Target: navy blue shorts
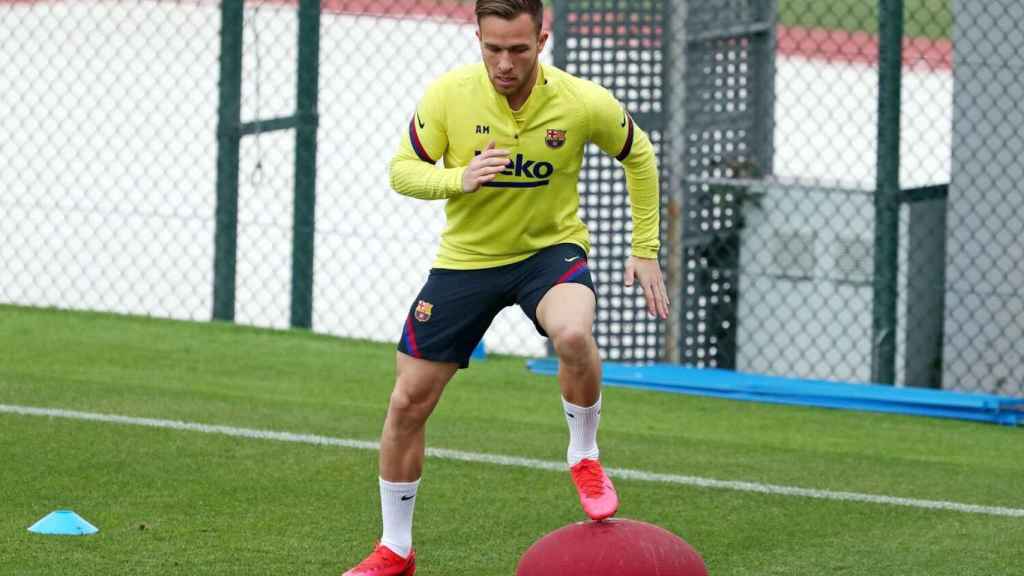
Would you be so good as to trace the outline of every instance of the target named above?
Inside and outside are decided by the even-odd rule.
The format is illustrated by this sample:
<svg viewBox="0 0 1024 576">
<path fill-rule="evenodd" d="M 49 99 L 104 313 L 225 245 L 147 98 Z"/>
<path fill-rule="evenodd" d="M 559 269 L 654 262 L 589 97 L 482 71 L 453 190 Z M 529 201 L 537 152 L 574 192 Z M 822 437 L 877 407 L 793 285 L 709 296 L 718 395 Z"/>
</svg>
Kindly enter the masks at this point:
<svg viewBox="0 0 1024 576">
<path fill-rule="evenodd" d="M 579 283 L 595 291 L 584 250 L 575 244 L 560 244 L 545 249 L 520 262 L 498 267 L 473 270 L 431 269 L 428 280 L 412 305 L 404 326 L 398 350 L 413 357 L 440 362 L 456 362 L 462 368 L 467 367 L 472 352 L 497 314 L 505 307 L 518 303 L 542 336 L 547 336 L 536 317 L 537 305 L 550 288 L 560 283 Z"/>
</svg>

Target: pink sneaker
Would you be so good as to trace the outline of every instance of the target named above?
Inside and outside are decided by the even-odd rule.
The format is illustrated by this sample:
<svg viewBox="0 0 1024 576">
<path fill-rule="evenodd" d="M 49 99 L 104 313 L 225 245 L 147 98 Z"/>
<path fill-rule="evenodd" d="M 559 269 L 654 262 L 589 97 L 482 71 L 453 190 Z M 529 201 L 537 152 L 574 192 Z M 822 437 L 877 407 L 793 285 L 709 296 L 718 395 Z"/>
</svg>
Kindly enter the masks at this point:
<svg viewBox="0 0 1024 576">
<path fill-rule="evenodd" d="M 585 512 L 592 520 L 599 521 L 612 516 L 616 513 L 619 503 L 617 494 L 612 483 L 605 473 L 599 461 L 591 459 L 583 459 L 571 468 L 571 475 L 579 495 L 580 501 Z"/>
<path fill-rule="evenodd" d="M 378 543 L 372 553 L 357 566 L 345 572 L 341 576 L 413 576 L 416 570 L 415 561 L 415 550 L 411 551 L 408 558 L 403 558 L 384 545 Z"/>
</svg>

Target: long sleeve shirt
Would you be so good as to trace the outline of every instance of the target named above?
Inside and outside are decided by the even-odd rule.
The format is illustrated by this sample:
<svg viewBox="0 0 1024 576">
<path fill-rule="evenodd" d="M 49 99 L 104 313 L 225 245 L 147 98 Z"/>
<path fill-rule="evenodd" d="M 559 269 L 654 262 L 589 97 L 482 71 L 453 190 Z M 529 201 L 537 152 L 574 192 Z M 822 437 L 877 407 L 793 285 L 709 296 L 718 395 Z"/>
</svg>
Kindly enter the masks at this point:
<svg viewBox="0 0 1024 576">
<path fill-rule="evenodd" d="M 578 215 L 580 201 L 579 178 L 586 143 L 591 142 L 624 166 L 632 216 L 632 255 L 656 259 L 659 247 L 659 184 L 655 154 L 649 139 L 615 98 L 602 86 L 543 64 L 529 98 L 519 110 L 511 110 L 506 97 L 494 90 L 483 63 L 455 69 L 434 82 L 420 101 L 390 165 L 391 186 L 399 193 L 423 200 L 446 200 L 446 223 L 434 268 L 475 269 L 500 266 L 524 260 L 545 247 L 571 242 L 590 252 L 589 230 Z M 511 153 L 507 169 L 475 193 L 463 193 L 462 177 L 467 164 L 491 142 Z"/>
</svg>

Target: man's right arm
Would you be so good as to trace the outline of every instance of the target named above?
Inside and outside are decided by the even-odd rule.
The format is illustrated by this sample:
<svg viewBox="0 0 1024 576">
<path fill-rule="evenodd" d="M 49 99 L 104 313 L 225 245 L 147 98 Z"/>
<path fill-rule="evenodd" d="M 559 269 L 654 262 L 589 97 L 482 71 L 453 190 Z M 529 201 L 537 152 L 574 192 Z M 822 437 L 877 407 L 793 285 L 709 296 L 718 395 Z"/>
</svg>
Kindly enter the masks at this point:
<svg viewBox="0 0 1024 576">
<path fill-rule="evenodd" d="M 397 151 L 390 164 L 390 184 L 395 191 L 407 196 L 428 200 L 445 199 L 463 192 L 463 174 L 466 167 L 441 168 L 436 165 L 448 148 L 446 113 L 444 104 L 443 87 L 437 82 L 429 88 L 419 104 L 402 137 Z"/>
<path fill-rule="evenodd" d="M 430 200 L 446 199 L 463 192 L 463 173 L 467 167 L 441 168 L 428 160 L 424 160 L 414 153 L 408 144 L 404 142 L 390 163 L 390 183 L 393 189 L 401 194 L 419 199 Z"/>
</svg>

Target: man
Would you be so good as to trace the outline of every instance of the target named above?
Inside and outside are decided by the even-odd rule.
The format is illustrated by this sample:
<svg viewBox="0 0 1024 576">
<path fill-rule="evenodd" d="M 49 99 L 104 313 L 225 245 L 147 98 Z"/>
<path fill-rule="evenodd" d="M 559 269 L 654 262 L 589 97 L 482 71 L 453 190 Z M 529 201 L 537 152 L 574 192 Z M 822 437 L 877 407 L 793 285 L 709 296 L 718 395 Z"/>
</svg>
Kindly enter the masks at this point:
<svg viewBox="0 0 1024 576">
<path fill-rule="evenodd" d="M 615 514 L 619 497 L 601 467 L 596 439 L 601 407 L 599 353 L 591 331 L 597 302 L 587 264 L 588 230 L 578 216 L 578 178 L 585 144 L 590 140 L 625 166 L 634 224 L 631 255 L 626 263 L 625 286 L 640 280 L 649 313 L 667 319 L 669 303 L 658 263 L 658 174 L 651 143 L 611 94 L 599 86 L 537 62 L 549 35 L 542 31 L 543 7 L 541 0 L 477 0 L 476 12 L 483 63 L 451 71 L 433 84 L 419 104 L 390 167 L 391 186 L 401 194 L 428 200 L 446 199 L 447 224 L 435 263 L 405 322 L 397 354 L 397 375 L 380 442 L 379 468 L 383 534 L 371 556 L 342 576 L 411 576 L 415 571 L 415 554 L 412 548 L 412 517 L 425 449 L 424 427 L 445 386 L 458 369 L 467 367 L 470 356 L 498 311 L 517 303 L 542 334 L 550 338 L 561 363 L 558 376 L 570 437 L 566 458 L 585 513 L 596 522 Z"/>
</svg>

